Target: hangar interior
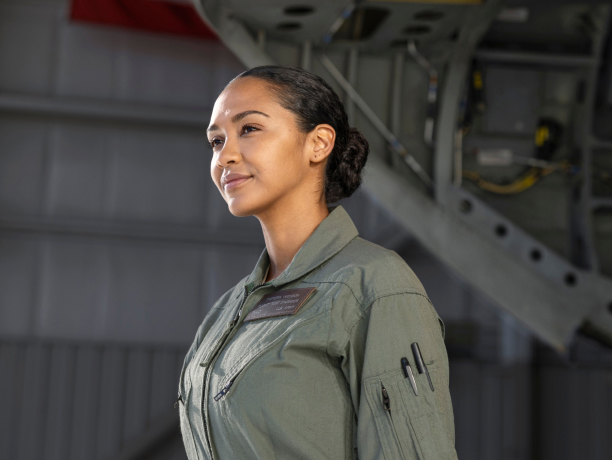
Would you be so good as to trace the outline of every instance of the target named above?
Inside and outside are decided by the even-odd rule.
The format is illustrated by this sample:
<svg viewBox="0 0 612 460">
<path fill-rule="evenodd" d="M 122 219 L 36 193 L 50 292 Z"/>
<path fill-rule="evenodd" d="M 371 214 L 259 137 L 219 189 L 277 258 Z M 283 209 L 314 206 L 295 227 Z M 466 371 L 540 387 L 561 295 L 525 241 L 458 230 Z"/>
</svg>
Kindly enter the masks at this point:
<svg viewBox="0 0 612 460">
<path fill-rule="evenodd" d="M 465 459 L 612 459 L 612 274 L 612 45 L 610 4 L 600 1 L 489 0 L 421 1 L 259 0 L 133 1 L 134 11 L 155 3 L 167 3 L 169 12 L 196 12 L 212 33 L 207 38 L 113 25 L 101 11 L 83 15 L 80 0 L 0 0 L 0 459 L 185 459 L 174 404 L 179 368 L 196 329 L 213 301 L 251 270 L 265 245 L 256 219 L 232 217 L 209 177 L 210 152 L 205 131 L 215 97 L 233 77 L 248 67 L 269 63 L 303 66 L 326 79 L 342 97 L 351 120 L 368 138 L 372 151 L 362 189 L 343 203 L 363 237 L 399 253 L 417 274 L 446 325 L 458 455 Z M 128 0 L 107 0 L 107 4 L 128 5 Z"/>
</svg>

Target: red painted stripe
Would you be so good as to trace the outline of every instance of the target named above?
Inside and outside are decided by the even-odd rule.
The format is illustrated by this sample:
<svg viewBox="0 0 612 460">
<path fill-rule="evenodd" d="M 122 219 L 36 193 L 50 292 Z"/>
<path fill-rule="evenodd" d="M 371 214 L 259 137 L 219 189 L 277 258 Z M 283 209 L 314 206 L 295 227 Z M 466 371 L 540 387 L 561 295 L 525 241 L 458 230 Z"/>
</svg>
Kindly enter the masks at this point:
<svg viewBox="0 0 612 460">
<path fill-rule="evenodd" d="M 178 3 L 155 0 L 72 0 L 70 19 L 76 21 L 80 21 L 162 33 L 208 39 L 217 39 L 216 34 L 203 22 L 193 5 L 186 3 Z"/>
</svg>

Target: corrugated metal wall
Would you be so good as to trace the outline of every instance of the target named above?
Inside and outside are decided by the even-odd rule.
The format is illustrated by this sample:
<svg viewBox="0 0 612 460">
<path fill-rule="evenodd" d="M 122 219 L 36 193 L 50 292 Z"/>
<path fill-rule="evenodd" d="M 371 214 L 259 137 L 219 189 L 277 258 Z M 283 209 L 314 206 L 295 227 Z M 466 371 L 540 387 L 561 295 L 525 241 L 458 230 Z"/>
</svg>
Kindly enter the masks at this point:
<svg viewBox="0 0 612 460">
<path fill-rule="evenodd" d="M 0 3 L 0 63 L 0 107 L 0 214 L 2 235 L 0 241 L 0 335 L 129 341 L 188 342 L 211 300 L 217 298 L 254 264 L 263 246 L 255 219 L 244 219 L 236 225 L 208 177 L 209 157 L 204 130 L 215 96 L 242 67 L 219 43 L 179 39 L 68 23 L 63 3 L 15 4 Z M 222 263 L 224 256 L 240 260 L 239 264 Z M 228 249 L 226 244 L 237 239 L 241 244 Z"/>
<path fill-rule="evenodd" d="M 221 44 L 67 22 L 66 2 L 0 1 L 0 459 L 111 459 L 166 417 L 174 399 L 180 361 L 206 311 L 219 295 L 251 270 L 264 245 L 257 220 L 232 218 L 209 178 L 209 153 L 204 132 L 214 99 L 223 86 L 243 68 Z M 591 373 L 549 369 L 533 374 L 531 336 L 510 317 L 492 309 L 489 302 L 465 286 L 420 248 L 387 214 L 360 192 L 344 204 L 364 237 L 398 251 L 418 274 L 456 342 L 451 341 L 451 384 L 457 427 L 457 448 L 461 459 L 526 459 L 541 451 L 541 458 L 570 459 L 571 447 L 555 450 L 557 433 L 568 433 L 563 442 L 577 444 L 574 428 L 555 415 L 570 403 L 581 408 L 577 416 L 596 411 L 600 434 L 610 427 L 609 375 L 598 368 Z M 174 436 L 152 454 L 155 459 L 184 458 L 180 438 Z M 565 390 L 553 391 L 563 379 L 572 377 L 571 400 L 564 402 Z M 585 377 L 594 396 L 583 404 L 578 402 Z M 534 395 L 543 394 L 542 411 L 533 411 Z M 599 447 L 590 459 L 603 459 L 609 451 Z M 421 98 L 409 93 L 406 104 L 418 104 Z M 382 86 L 364 96 L 374 101 Z M 359 64 L 365 68 L 372 64 L 365 57 Z M 542 432 L 534 448 L 533 437 Z M 391 70 L 375 67 L 382 74 Z"/>
<path fill-rule="evenodd" d="M 173 410 L 179 371 L 186 351 L 184 347 L 129 345 L 114 345 L 64 341 L 0 340 L 0 458 L 17 460 L 38 459 L 76 460 L 113 458 L 125 444 L 147 430 L 150 425 Z"/>
<path fill-rule="evenodd" d="M 110 345 L 55 341 L 40 342 L 5 340 L 0 342 L 0 459 L 110 459 L 160 419 L 166 417 L 172 410 L 179 369 L 185 349 L 177 347 Z M 451 389 L 455 412 L 457 449 L 462 459 L 484 460 L 489 459 L 511 460 L 531 458 L 531 370 L 529 365 L 505 365 L 460 359 L 451 361 Z M 553 410 L 546 409 L 547 422 L 554 422 L 557 414 L 566 412 L 569 407 L 549 396 L 544 405 L 553 405 Z M 179 442 L 159 459 L 182 454 L 182 446 Z M 548 449 L 558 450 L 558 439 L 544 440 Z M 570 436 L 565 442 L 575 449 L 579 440 Z M 568 373 L 563 370 L 556 373 L 562 382 Z M 610 421 L 596 429 L 603 434 Z M 565 429 L 569 426 L 561 421 L 556 428 Z M 579 458 L 555 455 L 547 458 Z M 545 369 L 546 377 L 556 371 Z M 603 459 L 608 457 L 594 456 L 583 458 Z M 579 390 L 578 380 L 572 389 Z M 541 382 L 546 387 L 551 382 Z M 607 382 L 608 396 L 610 378 Z"/>
</svg>

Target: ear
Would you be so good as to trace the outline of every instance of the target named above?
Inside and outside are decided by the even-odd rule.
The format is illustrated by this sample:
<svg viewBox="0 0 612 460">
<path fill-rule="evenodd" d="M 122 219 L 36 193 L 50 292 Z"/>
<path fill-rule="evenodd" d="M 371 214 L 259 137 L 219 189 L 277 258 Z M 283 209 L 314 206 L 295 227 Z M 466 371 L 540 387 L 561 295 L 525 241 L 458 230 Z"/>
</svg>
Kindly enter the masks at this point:
<svg viewBox="0 0 612 460">
<path fill-rule="evenodd" d="M 311 163 L 319 164 L 324 161 L 331 153 L 334 147 L 336 134 L 334 128 L 327 124 L 322 124 L 315 127 L 313 131 L 309 133 L 309 147 L 310 145 L 309 158 Z"/>
</svg>

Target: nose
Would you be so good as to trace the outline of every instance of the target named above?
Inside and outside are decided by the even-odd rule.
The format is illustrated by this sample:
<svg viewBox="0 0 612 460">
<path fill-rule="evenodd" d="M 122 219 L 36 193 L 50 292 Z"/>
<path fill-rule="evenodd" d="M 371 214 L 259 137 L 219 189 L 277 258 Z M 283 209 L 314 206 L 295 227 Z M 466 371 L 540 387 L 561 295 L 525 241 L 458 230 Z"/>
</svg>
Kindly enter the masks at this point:
<svg viewBox="0 0 612 460">
<path fill-rule="evenodd" d="M 231 165 L 236 164 L 240 162 L 241 156 L 237 147 L 234 143 L 226 139 L 226 140 L 220 151 L 218 153 L 216 160 L 217 167 L 223 169 L 227 168 Z"/>
</svg>

